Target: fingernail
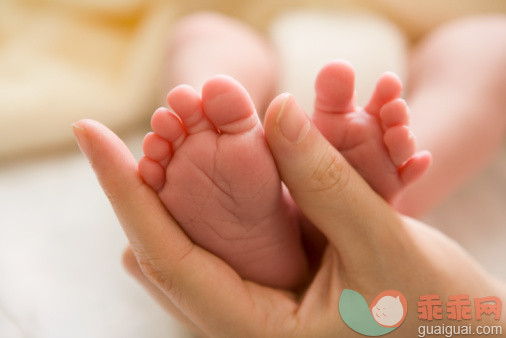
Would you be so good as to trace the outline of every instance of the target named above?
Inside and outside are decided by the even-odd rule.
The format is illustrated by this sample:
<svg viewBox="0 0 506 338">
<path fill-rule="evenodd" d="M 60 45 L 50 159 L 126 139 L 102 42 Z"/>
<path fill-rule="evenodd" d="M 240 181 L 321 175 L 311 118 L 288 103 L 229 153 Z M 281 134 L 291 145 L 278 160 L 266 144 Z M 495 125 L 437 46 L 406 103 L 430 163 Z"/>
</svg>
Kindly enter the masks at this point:
<svg viewBox="0 0 506 338">
<path fill-rule="evenodd" d="M 91 147 L 88 135 L 85 130 L 81 127 L 74 123 L 72 123 L 73 132 L 75 136 L 78 145 L 82 153 L 85 155 L 87 159 L 91 161 Z"/>
<path fill-rule="evenodd" d="M 283 103 L 276 119 L 282 133 L 291 143 L 299 144 L 306 136 L 310 129 L 310 121 L 307 115 L 293 97 L 293 96 L 287 93 L 287 97 Z"/>
</svg>

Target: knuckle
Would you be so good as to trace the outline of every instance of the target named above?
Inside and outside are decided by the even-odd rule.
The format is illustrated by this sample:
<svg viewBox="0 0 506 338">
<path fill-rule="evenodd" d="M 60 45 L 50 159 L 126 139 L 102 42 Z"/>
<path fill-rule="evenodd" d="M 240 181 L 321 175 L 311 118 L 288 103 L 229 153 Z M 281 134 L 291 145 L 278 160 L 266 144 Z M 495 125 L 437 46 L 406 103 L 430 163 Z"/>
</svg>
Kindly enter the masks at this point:
<svg viewBox="0 0 506 338">
<path fill-rule="evenodd" d="M 330 144 L 316 158 L 317 158 L 316 164 L 309 179 L 310 192 L 319 192 L 332 190 L 339 192 L 346 188 L 349 183 L 350 177 L 350 173 L 349 166 L 344 163 L 344 158 L 340 156 L 336 156 L 335 151 Z"/>
<path fill-rule="evenodd" d="M 148 279 L 156 285 L 161 288 L 166 292 L 171 292 L 173 288 L 174 283 L 173 278 L 162 269 L 155 263 L 153 259 L 140 258 L 138 261 L 141 270 Z"/>
<path fill-rule="evenodd" d="M 144 275 L 156 285 L 167 293 L 174 293 L 174 286 L 178 275 L 177 270 L 177 264 L 184 264 L 185 259 L 190 255 L 194 248 L 193 243 L 189 243 L 185 248 L 182 248 L 180 253 L 174 257 L 161 257 L 155 253 L 143 251 L 138 249 L 136 250 L 139 254 L 138 263 Z"/>
</svg>

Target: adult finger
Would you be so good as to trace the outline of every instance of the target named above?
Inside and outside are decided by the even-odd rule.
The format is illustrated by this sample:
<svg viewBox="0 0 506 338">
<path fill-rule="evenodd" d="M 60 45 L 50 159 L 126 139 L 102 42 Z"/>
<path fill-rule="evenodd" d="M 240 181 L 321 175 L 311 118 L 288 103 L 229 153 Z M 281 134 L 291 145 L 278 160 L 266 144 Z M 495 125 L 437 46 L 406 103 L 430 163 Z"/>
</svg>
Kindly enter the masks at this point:
<svg viewBox="0 0 506 338">
<path fill-rule="evenodd" d="M 122 257 L 122 262 L 125 270 L 143 286 L 146 290 L 161 306 L 177 320 L 195 333 L 201 333 L 195 325 L 164 293 L 145 276 L 141 269 L 132 249 L 128 246 L 125 250 Z"/>
<path fill-rule="evenodd" d="M 151 252 L 166 252 L 167 243 L 160 243 L 159 238 L 163 237 L 176 240 L 171 243 L 171 255 L 178 254 L 183 256 L 192 250 L 193 244 L 184 234 L 180 228 L 170 223 L 175 223 L 160 202 L 157 196 L 142 180 L 138 174 L 136 161 L 126 146 L 114 133 L 98 122 L 91 120 L 82 120 L 74 123 L 74 132 L 80 148 L 89 161 L 125 232 L 137 256 L 147 254 Z M 139 226 L 142 224 L 149 225 L 149 228 Z"/>
<path fill-rule="evenodd" d="M 279 173 L 295 201 L 302 211 L 327 237 L 331 243 L 335 244 L 340 252 L 350 253 L 365 252 L 363 249 L 376 250 L 377 245 L 383 245 L 400 227 L 400 220 L 390 207 L 368 185 L 347 162 L 343 156 L 329 143 L 312 123 L 291 94 L 282 94 L 274 99 L 267 110 L 264 125 L 267 141 L 275 159 Z"/>
</svg>

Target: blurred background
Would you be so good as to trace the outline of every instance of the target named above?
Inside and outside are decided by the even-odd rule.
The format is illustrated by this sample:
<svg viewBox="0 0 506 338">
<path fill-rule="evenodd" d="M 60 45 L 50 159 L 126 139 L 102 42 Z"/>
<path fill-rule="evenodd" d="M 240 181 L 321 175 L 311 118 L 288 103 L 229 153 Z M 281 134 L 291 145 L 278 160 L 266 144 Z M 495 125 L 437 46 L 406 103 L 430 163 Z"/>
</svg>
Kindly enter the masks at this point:
<svg viewBox="0 0 506 338">
<path fill-rule="evenodd" d="M 103 193 L 73 139 L 71 123 L 82 118 L 93 118 L 105 124 L 122 137 L 138 159 L 141 154 L 141 140 L 148 130 L 151 113 L 163 100 L 167 89 L 173 85 L 166 70 L 171 28 L 178 19 L 196 11 L 211 10 L 238 18 L 256 29 L 274 44 L 279 56 L 282 76 L 279 91 L 290 91 L 299 98 L 306 109 L 311 109 L 313 80 L 320 65 L 336 57 L 348 58 L 356 67 L 359 104 L 368 97 L 379 74 L 389 69 L 405 76 L 406 56 L 411 46 L 433 28 L 454 18 L 481 13 L 506 13 L 506 2 L 499 0 L 400 1 L 396 0 L 324 1 L 250 1 L 74 0 L 0 0 L 0 337 L 183 337 L 188 336 L 122 269 L 120 259 L 126 240 Z M 482 265 L 506 281 L 506 266 L 502 263 L 506 254 L 506 151 L 505 147 L 484 171 L 423 219 L 459 241 Z"/>
</svg>

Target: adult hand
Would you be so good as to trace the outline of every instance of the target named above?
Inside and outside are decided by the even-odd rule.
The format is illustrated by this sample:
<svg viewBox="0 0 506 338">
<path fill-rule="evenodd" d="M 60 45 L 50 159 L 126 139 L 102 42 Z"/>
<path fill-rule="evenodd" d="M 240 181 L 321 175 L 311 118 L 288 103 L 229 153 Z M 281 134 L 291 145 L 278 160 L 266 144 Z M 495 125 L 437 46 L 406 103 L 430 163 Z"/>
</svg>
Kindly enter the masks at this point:
<svg viewBox="0 0 506 338">
<path fill-rule="evenodd" d="M 154 192 L 138 176 L 136 162 L 126 147 L 117 136 L 97 122 L 86 120 L 76 122 L 75 133 L 82 150 L 88 158 L 130 242 L 131 251 L 127 250 L 124 260 L 128 270 L 174 315 L 202 335 L 224 337 L 281 337 L 288 336 L 315 337 L 350 337 L 356 335 L 340 318 L 338 305 L 342 289 L 352 289 L 361 293 L 368 303 L 383 290 L 396 289 L 406 296 L 409 308 L 405 323 L 390 336 L 413 336 L 418 325 L 416 303 L 420 295 L 439 294 L 444 299 L 447 295 L 464 293 L 471 296 L 498 295 L 505 288 L 487 275 L 460 247 L 440 233 L 416 221 L 400 216 L 374 192 L 323 137 L 290 95 L 282 94 L 271 103 L 265 118 L 266 137 L 277 164 L 279 173 L 302 212 L 329 239 L 320 267 L 306 290 L 300 294 L 266 287 L 242 279 L 222 260 L 193 243 L 169 214 Z"/>
</svg>

